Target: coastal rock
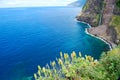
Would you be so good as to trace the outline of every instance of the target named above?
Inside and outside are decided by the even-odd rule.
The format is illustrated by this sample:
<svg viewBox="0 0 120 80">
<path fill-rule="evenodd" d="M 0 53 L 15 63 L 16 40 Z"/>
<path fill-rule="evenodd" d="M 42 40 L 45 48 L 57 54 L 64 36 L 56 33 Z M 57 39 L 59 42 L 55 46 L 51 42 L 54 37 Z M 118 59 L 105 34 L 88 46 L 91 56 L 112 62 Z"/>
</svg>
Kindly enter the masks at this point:
<svg viewBox="0 0 120 80">
<path fill-rule="evenodd" d="M 115 30 L 113 31 L 114 28 L 110 29 L 112 28 L 107 28 L 107 26 L 105 25 L 101 25 L 97 27 L 94 27 L 88 28 L 88 32 L 93 35 L 103 39 L 105 41 L 110 44 L 111 47 L 115 47 L 116 45 L 116 37 Z M 113 35 L 115 36 L 110 36 Z"/>
<path fill-rule="evenodd" d="M 76 15 L 77 20 L 89 23 L 90 25 L 94 27 L 98 26 L 99 20 L 101 15 L 103 3 L 104 0 L 87 0 L 87 1 L 84 7 L 83 8 L 82 13 L 77 16 Z"/>
<path fill-rule="evenodd" d="M 83 10 L 82 13 L 77 16 L 76 18 L 78 21 L 82 21 L 87 23 L 91 25 L 92 27 L 93 28 L 89 28 L 88 31 L 89 33 L 99 37 L 103 39 L 107 42 L 113 47 L 115 47 L 118 43 L 119 45 L 120 41 L 118 38 L 119 35 L 118 34 L 115 28 L 115 27 L 110 26 L 110 25 L 112 18 L 113 15 L 120 15 L 120 8 L 117 8 L 116 5 L 116 0 L 87 0 L 87 1 L 84 7 L 83 6 Z"/>
</svg>

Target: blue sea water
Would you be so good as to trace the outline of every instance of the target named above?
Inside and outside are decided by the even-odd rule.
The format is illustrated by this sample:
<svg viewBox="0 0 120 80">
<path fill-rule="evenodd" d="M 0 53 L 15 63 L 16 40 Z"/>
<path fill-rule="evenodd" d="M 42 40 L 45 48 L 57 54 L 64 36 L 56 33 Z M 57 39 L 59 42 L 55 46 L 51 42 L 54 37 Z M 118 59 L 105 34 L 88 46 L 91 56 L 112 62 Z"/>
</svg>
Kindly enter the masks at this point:
<svg viewBox="0 0 120 80">
<path fill-rule="evenodd" d="M 33 73 L 37 71 L 37 65 L 45 66 L 48 63 L 56 59 L 56 57 L 59 57 L 59 52 L 61 51 L 66 53 L 70 53 L 73 51 L 80 52 L 78 51 L 82 52 L 82 55 L 86 55 L 85 54 L 93 56 L 98 59 L 100 56 L 101 52 L 105 51 L 109 49 L 109 47 L 107 44 L 100 40 L 85 33 L 85 29 L 89 27 L 88 25 L 78 22 L 75 20 L 75 16 L 81 11 L 81 8 L 63 7 L 43 7 L 39 8 L 1 8 L 0 11 L 0 80 L 27 80 L 23 77 L 28 77 L 33 75 Z"/>
</svg>

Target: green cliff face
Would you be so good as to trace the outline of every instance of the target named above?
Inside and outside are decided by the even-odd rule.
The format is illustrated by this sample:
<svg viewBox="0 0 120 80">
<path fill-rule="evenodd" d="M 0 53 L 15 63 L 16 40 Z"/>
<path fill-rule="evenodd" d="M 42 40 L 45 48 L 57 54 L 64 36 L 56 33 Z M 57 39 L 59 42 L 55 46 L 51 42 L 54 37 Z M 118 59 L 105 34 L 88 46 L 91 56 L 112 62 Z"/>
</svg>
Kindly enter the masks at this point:
<svg viewBox="0 0 120 80">
<path fill-rule="evenodd" d="M 117 38 L 116 43 L 119 44 L 120 44 L 120 0 L 116 0 L 115 2 L 113 14 L 112 18 L 110 22 L 109 26 L 114 28 L 116 32 L 117 36 L 116 34 Z"/>
<path fill-rule="evenodd" d="M 87 1 L 84 7 L 83 6 L 83 10 L 81 14 L 80 13 L 77 17 L 76 16 L 77 20 L 89 23 L 92 27 L 96 27 L 102 25 L 107 26 L 107 28 L 106 32 L 104 32 L 106 31 L 102 32 L 107 34 L 100 34 L 102 35 L 106 35 L 106 38 L 108 34 L 109 38 L 109 41 L 114 43 L 116 44 L 120 44 L 120 23 L 119 25 L 120 21 L 120 0 L 87 0 Z"/>
<path fill-rule="evenodd" d="M 117 36 L 116 34 L 117 38 L 116 43 L 119 44 L 120 44 L 120 16 L 118 15 L 114 15 L 112 18 L 112 19 L 109 26 L 114 28 L 116 32 Z"/>
<path fill-rule="evenodd" d="M 87 1 L 84 7 L 83 6 L 83 10 L 81 14 L 76 17 L 77 19 L 77 20 L 89 23 L 90 25 L 94 27 L 98 26 L 101 15 L 102 9 L 104 5 L 104 0 L 87 0 Z"/>
</svg>

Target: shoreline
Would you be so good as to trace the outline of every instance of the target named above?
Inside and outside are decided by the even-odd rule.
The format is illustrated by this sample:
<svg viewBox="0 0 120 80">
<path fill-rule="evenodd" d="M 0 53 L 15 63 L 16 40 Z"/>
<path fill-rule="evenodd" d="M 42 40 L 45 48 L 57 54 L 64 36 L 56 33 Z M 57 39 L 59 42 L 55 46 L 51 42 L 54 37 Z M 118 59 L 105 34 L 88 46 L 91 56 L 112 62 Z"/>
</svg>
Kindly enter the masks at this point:
<svg viewBox="0 0 120 80">
<path fill-rule="evenodd" d="M 85 9 L 86 8 L 82 8 L 84 9 L 77 17 L 76 15 L 76 20 L 79 22 L 87 24 L 90 27 L 85 29 L 87 30 L 85 32 L 90 35 L 99 39 L 103 41 L 107 44 L 109 45 L 110 49 L 111 50 L 118 45 L 117 37 L 118 35 L 116 32 L 115 28 L 114 28 L 109 25 L 111 22 L 113 15 L 114 17 L 114 11 L 113 13 L 115 5 L 115 0 L 108 0 L 100 1 L 98 0 L 94 1 L 96 0 L 91 1 L 91 0 L 90 1 L 88 0 L 88 2 L 86 2 L 85 7 L 88 6 L 89 6 L 89 7 Z M 102 15 L 103 16 L 99 18 L 101 19 L 95 17 L 99 16 L 98 14 Z M 95 7 L 100 8 L 98 11 L 98 13 Z M 94 23 L 99 22 L 101 23 L 100 25 Z M 97 1 L 97 5 L 96 3 Z M 102 6 L 101 4 L 102 2 Z M 94 3 L 94 7 L 93 5 Z M 102 21 L 102 23 L 100 22 Z M 93 14 L 95 15 L 92 15 Z"/>
<path fill-rule="evenodd" d="M 104 39 L 99 36 L 96 36 L 88 31 L 88 29 L 92 28 L 93 27 L 89 24 L 85 22 L 76 20 L 78 22 L 80 22 L 88 25 L 90 27 L 85 29 L 85 33 L 89 35 L 98 39 L 99 39 L 104 42 L 109 46 L 110 50 L 114 49 L 113 48 L 113 45 L 111 44 L 114 44 L 108 41 L 109 40 Z"/>
</svg>

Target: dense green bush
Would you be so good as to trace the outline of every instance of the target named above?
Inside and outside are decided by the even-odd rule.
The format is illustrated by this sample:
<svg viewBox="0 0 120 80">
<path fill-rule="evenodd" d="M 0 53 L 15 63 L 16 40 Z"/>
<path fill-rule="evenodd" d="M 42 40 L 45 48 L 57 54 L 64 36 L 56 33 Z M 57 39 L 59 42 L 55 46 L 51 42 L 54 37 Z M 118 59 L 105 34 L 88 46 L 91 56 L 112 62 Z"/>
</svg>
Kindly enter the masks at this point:
<svg viewBox="0 0 120 80">
<path fill-rule="evenodd" d="M 117 48 L 116 48 L 111 51 L 110 51 L 106 54 L 102 55 L 102 57 L 100 61 L 100 62 L 103 66 L 105 69 L 107 73 L 107 75 L 106 76 L 110 78 L 112 80 L 117 80 L 118 78 L 119 75 L 120 77 L 120 47 L 119 47 Z"/>
<path fill-rule="evenodd" d="M 117 0 L 116 3 L 116 4 L 120 9 L 120 0 Z"/>
<path fill-rule="evenodd" d="M 77 57 L 75 52 L 73 51 L 70 56 L 66 53 L 64 54 L 63 55 L 61 51 L 60 55 L 61 57 L 55 61 L 51 62 L 51 64 L 52 68 L 51 68 L 47 65 L 48 66 L 41 68 L 38 64 L 38 72 L 33 74 L 35 75 L 34 76 L 35 80 L 117 80 L 120 75 L 120 47 L 114 49 L 113 50 L 106 53 L 104 53 L 102 54 L 100 59 L 99 61 L 95 60 L 94 59 L 93 57 L 89 56 L 82 57 L 81 53 L 80 52 L 78 57 Z"/>
</svg>

